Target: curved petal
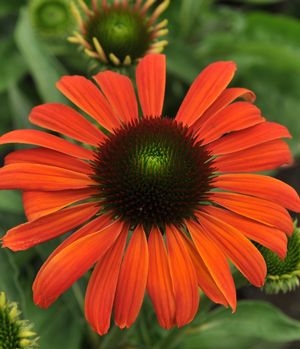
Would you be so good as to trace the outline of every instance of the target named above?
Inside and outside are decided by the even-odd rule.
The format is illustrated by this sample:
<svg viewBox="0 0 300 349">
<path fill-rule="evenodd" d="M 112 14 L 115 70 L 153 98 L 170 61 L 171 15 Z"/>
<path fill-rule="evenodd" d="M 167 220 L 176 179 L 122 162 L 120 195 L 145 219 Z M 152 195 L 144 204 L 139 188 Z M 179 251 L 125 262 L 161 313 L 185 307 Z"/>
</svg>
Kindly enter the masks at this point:
<svg viewBox="0 0 300 349">
<path fill-rule="evenodd" d="M 57 88 L 70 100 L 77 106 L 93 118 L 102 126 L 108 130 L 112 131 L 120 126 L 119 121 L 114 114 L 109 104 L 100 91 L 91 81 L 82 76 L 64 76 L 57 82 Z"/>
<path fill-rule="evenodd" d="M 229 132 L 242 130 L 255 125 L 262 123 L 264 119 L 261 115 L 260 110 L 254 105 L 250 103 L 244 102 L 237 102 L 232 104 L 231 104 L 217 113 L 208 118 L 202 123 L 197 131 L 197 137 L 203 145 L 211 142 L 219 138 L 225 134 Z"/>
<path fill-rule="evenodd" d="M 50 134 L 41 131 L 35 130 L 15 130 L 5 134 L 0 137 L 0 144 L 17 143 L 27 144 L 31 144 L 51 149 L 74 157 L 83 159 L 88 160 L 93 160 L 94 156 L 92 151 L 71 143 L 65 140 Z"/>
<path fill-rule="evenodd" d="M 51 254 L 43 265 L 42 268 L 44 268 L 48 261 L 52 259 L 55 255 L 59 253 L 68 246 L 72 244 L 73 242 L 78 240 L 91 234 L 97 233 L 95 232 L 101 233 L 101 231 L 109 226 L 114 223 L 116 223 L 110 216 L 106 215 L 100 215 L 90 221 L 74 232 L 65 239 L 58 246 Z M 123 223 L 118 223 L 121 224 Z"/>
<path fill-rule="evenodd" d="M 202 258 L 199 254 L 191 240 L 184 235 L 183 236 L 189 251 L 189 254 L 194 265 L 197 276 L 198 282 L 199 287 L 214 303 L 221 304 L 227 307 L 229 305 L 226 299 L 215 282 L 207 268 Z"/>
<path fill-rule="evenodd" d="M 109 328 L 112 310 L 119 273 L 128 233 L 128 227 L 125 226 L 113 245 L 98 262 L 90 278 L 87 289 L 85 299 L 85 313 L 88 321 L 96 332 L 101 335 L 106 334 Z"/>
<path fill-rule="evenodd" d="M 203 209 L 206 213 L 221 220 L 237 229 L 244 235 L 251 240 L 255 241 L 276 253 L 282 260 L 285 256 L 287 251 L 287 237 L 285 233 L 277 229 L 249 219 L 222 208 L 215 207 L 211 205 L 209 206 L 205 206 Z"/>
<path fill-rule="evenodd" d="M 54 191 L 70 189 L 79 189 L 88 187 L 95 184 L 95 182 L 88 175 L 57 167 L 31 163 L 13 163 L 0 168 L 0 189 L 7 189 L 33 190 L 44 191 Z"/>
<path fill-rule="evenodd" d="M 264 283 L 267 271 L 266 264 L 263 257 L 254 245 L 238 231 L 239 230 L 212 216 L 202 212 L 197 215 L 202 227 L 208 232 L 210 236 L 225 254 L 248 280 L 254 285 L 260 288 Z"/>
<path fill-rule="evenodd" d="M 211 239 L 208 234 L 199 223 L 191 221 L 186 222 L 187 227 L 191 235 L 193 241 L 201 257 L 211 276 L 218 287 L 220 291 L 221 291 L 230 307 L 235 311 L 236 307 L 236 292 L 234 283 L 228 263 L 226 258 L 223 253 L 220 249 Z"/>
<path fill-rule="evenodd" d="M 196 121 L 192 126 L 194 130 L 197 130 L 201 125 L 204 122 L 215 114 L 219 112 L 230 104 L 236 99 L 238 98 L 242 98 L 246 101 L 252 103 L 254 102 L 256 98 L 255 94 L 251 91 L 247 89 L 243 88 L 238 88 L 232 87 L 234 88 L 226 88 L 220 95 L 213 103 L 203 114 L 201 118 L 196 120 Z"/>
<path fill-rule="evenodd" d="M 161 117 L 162 113 L 164 99 L 166 79 L 166 60 L 164 55 L 158 54 L 152 54 L 144 57 L 139 63 L 136 69 L 136 80 L 138 92 L 139 99 L 143 113 L 143 117 L 146 118 Z"/>
<path fill-rule="evenodd" d="M 217 176 L 214 180 L 213 185 L 218 188 L 231 191 L 238 193 L 249 195 L 272 201 L 286 208 L 296 212 L 300 212 L 300 199 L 296 191 L 291 187 L 285 183 L 275 178 L 268 176 L 257 174 L 245 174 L 222 174 Z"/>
<path fill-rule="evenodd" d="M 175 325 L 175 304 L 173 288 L 168 258 L 164 241 L 161 232 L 155 227 L 153 227 L 150 233 L 148 241 L 149 251 L 149 272 L 147 286 L 147 290 L 154 306 L 158 321 L 161 326 L 166 329 L 169 329 Z"/>
<path fill-rule="evenodd" d="M 27 249 L 33 246 L 54 238 L 69 231 L 87 221 L 97 213 L 99 209 L 94 203 L 88 203 L 64 209 L 59 211 L 29 222 L 21 224 L 9 230 L 2 239 L 3 247 L 7 247 L 14 251 Z"/>
<path fill-rule="evenodd" d="M 221 94 L 233 78 L 237 66 L 232 62 L 223 62 L 219 61 L 211 64 L 204 69 L 193 82 L 180 107 L 176 116 L 176 121 L 181 122 L 190 126 L 200 118 L 203 114 Z"/>
<path fill-rule="evenodd" d="M 138 226 L 134 231 L 130 240 L 122 263 L 117 286 L 114 307 L 115 323 L 121 328 L 130 327 L 135 320 L 140 310 L 145 292 L 148 274 L 148 265 L 149 261 L 148 250 L 146 235 L 142 227 Z"/>
<path fill-rule="evenodd" d="M 192 262 L 187 248 L 181 232 L 177 230 L 174 226 L 166 226 L 166 237 L 168 254 L 175 299 L 176 313 L 176 321 L 178 328 L 192 321 L 197 311 L 199 304 L 199 297 L 198 282 L 195 268 Z"/>
<path fill-rule="evenodd" d="M 80 114 L 67 105 L 55 103 L 47 103 L 33 108 L 29 116 L 29 120 L 34 124 L 62 134 L 70 137 L 74 139 L 91 145 L 98 146 L 105 138 L 104 134 Z"/>
<path fill-rule="evenodd" d="M 215 155 L 218 155 L 231 153 L 246 149 L 270 141 L 277 139 L 284 138 L 291 138 L 291 136 L 287 129 L 283 126 L 279 124 L 271 122 L 264 122 L 259 124 L 240 131 L 231 133 L 226 135 L 211 143 L 207 147 L 208 151 Z"/>
<path fill-rule="evenodd" d="M 67 246 L 58 253 L 49 257 L 38 273 L 33 284 L 33 294 L 34 302 L 41 307 L 46 308 L 52 303 L 91 267 L 98 260 L 105 254 L 108 249 L 112 246 L 122 230 L 123 225 L 116 221 L 100 231 L 90 234 L 79 239 Z"/>
<path fill-rule="evenodd" d="M 91 175 L 93 172 L 92 168 L 89 163 L 62 153 L 46 148 L 33 148 L 27 149 L 17 150 L 8 154 L 5 158 L 5 165 L 16 163 L 33 163 L 58 167 L 85 174 Z"/>
<path fill-rule="evenodd" d="M 97 82 L 102 91 L 104 95 L 107 99 L 114 113 L 118 119 L 125 123 L 138 119 L 138 107 L 136 98 L 133 86 L 131 81 L 128 77 L 115 72 L 109 71 L 104 71 L 106 72 L 101 72 L 94 76 L 95 81 Z"/>
<path fill-rule="evenodd" d="M 281 206 L 271 201 L 258 198 L 250 196 L 240 194 L 223 192 L 215 192 L 210 194 L 209 200 L 213 201 L 221 206 L 241 215 L 264 224 L 275 227 L 287 233 L 287 234 L 292 233 L 293 229 L 293 224 L 291 219 L 287 211 Z"/>
<path fill-rule="evenodd" d="M 262 144 L 231 154 L 227 154 L 219 157 L 214 160 L 213 165 L 219 172 L 250 172 L 271 170 L 283 165 L 292 163 L 292 155 L 288 145 L 283 140 L 275 140 Z"/>
<path fill-rule="evenodd" d="M 27 191 L 23 192 L 23 200 L 24 210 L 28 220 L 34 220 L 41 217 L 49 214 L 59 210 L 69 205 L 74 203 L 91 197 L 96 193 L 95 189 L 89 188 L 84 189 L 74 189 L 58 191 L 53 192 L 53 191 L 48 192 L 46 191 Z"/>
</svg>

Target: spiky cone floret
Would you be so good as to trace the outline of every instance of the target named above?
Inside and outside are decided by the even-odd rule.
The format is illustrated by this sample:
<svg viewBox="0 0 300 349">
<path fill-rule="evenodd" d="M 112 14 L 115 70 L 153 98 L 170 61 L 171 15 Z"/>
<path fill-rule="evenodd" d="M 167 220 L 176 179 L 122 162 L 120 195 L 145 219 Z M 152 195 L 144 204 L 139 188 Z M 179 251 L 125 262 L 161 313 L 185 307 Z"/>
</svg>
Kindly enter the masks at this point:
<svg viewBox="0 0 300 349">
<path fill-rule="evenodd" d="M 0 189 L 21 189 L 27 222 L 10 229 L 2 239 L 2 245 L 15 251 L 26 249 L 72 231 L 43 264 L 33 284 L 34 303 L 42 307 L 48 307 L 79 278 L 94 266 L 85 297 L 85 312 L 88 322 L 101 335 L 108 331 L 112 317 L 120 328 L 131 327 L 138 315 L 146 291 L 150 296 L 160 325 L 165 328 L 184 325 L 192 321 L 199 306 L 199 288 L 215 303 L 236 309 L 236 292 L 229 261 L 255 286 L 262 287 L 268 268 L 254 241 L 273 251 L 282 258 L 286 255 L 287 239 L 293 232 L 293 223 L 287 210 L 300 211 L 299 195 L 287 184 L 259 172 L 291 163 L 292 159 L 288 145 L 281 139 L 290 137 L 288 130 L 279 124 L 266 121 L 254 104 L 255 94 L 248 89 L 228 87 L 236 69 L 235 63 L 219 61 L 209 65 L 200 73 L 192 84 L 174 118 L 165 118 L 163 113 L 166 79 L 166 63 L 164 54 L 152 54 L 141 59 L 136 68 L 137 96 L 132 82 L 127 76 L 111 71 L 100 72 L 94 76 L 94 83 L 82 76 L 64 76 L 57 84 L 58 89 L 84 113 L 83 115 L 65 104 L 48 103 L 35 107 L 28 118 L 33 124 L 68 137 L 66 139 L 38 130 L 14 130 L 0 137 L 0 144 L 13 143 L 33 144 L 36 148 L 17 150 L 6 156 L 4 166 L 0 170 Z"/>
<path fill-rule="evenodd" d="M 266 293 L 271 294 L 286 293 L 295 290 L 300 284 L 299 278 L 300 276 L 300 230 L 297 226 L 297 222 L 295 222 L 294 229 L 292 235 L 288 237 L 287 252 L 285 258 L 281 258 L 273 252 L 261 246 L 257 246 L 262 254 L 263 255 L 267 265 L 267 274 L 266 281 L 264 285 L 263 289 Z"/>
<path fill-rule="evenodd" d="M 114 0 L 110 5 L 104 0 L 101 1 L 93 0 L 90 7 L 82 0 L 78 0 L 76 4 L 72 2 L 72 12 L 78 24 L 78 30 L 69 37 L 69 41 L 82 47 L 86 55 L 95 59 L 106 65 L 113 66 L 128 66 L 134 63 L 145 55 L 151 53 L 158 53 L 162 51 L 167 44 L 167 40 L 160 40 L 168 32 L 166 19 L 159 21 L 159 17 L 169 5 L 169 0 L 163 0 L 158 5 L 156 0 L 149 0 L 143 1 L 139 0 L 129 3 L 128 0 L 122 1 Z"/>
<path fill-rule="evenodd" d="M 8 302 L 6 298 L 6 294 L 2 291 L 0 293 L 0 347 L 4 349 L 14 349 L 18 348 L 23 349 L 32 349 L 37 347 L 38 338 L 36 333 L 32 330 L 33 326 L 26 320 L 21 320 L 21 313 L 16 302 Z"/>
</svg>

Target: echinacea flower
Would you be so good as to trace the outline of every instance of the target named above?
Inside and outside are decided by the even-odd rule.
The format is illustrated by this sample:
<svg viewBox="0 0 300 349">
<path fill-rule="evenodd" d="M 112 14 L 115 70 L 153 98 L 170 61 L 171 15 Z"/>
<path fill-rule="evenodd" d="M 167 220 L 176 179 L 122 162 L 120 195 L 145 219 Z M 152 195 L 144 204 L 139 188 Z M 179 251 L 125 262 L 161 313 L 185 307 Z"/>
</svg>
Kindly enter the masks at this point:
<svg viewBox="0 0 300 349">
<path fill-rule="evenodd" d="M 160 53 L 167 44 L 167 40 L 159 40 L 162 36 L 166 35 L 168 31 L 166 27 L 168 23 L 166 19 L 157 22 L 159 17 L 169 4 L 169 0 L 163 0 L 158 4 L 156 4 L 157 0 L 135 0 L 132 4 L 127 0 L 120 1 L 115 0 L 110 4 L 105 0 L 92 0 L 90 7 L 82 0 L 78 0 L 78 6 L 72 3 L 73 12 L 78 24 L 78 31 L 75 31 L 73 35 L 68 38 L 70 42 L 80 45 L 88 56 L 96 59 L 105 64 L 112 66 L 127 66 L 134 63 L 145 55 L 151 53 Z"/>
<path fill-rule="evenodd" d="M 59 38 L 60 40 L 73 30 L 75 26 L 75 21 L 72 15 L 70 10 L 71 8 L 70 4 L 72 0 L 30 0 L 28 6 L 29 13 L 31 22 L 37 33 L 45 38 Z"/>
<path fill-rule="evenodd" d="M 26 320 L 22 320 L 20 316 L 21 313 L 16 302 L 8 302 L 5 294 L 2 290 L 0 293 L 0 349 L 32 349 L 37 347 L 37 343 L 38 339 L 37 335 L 32 329 L 33 325 Z"/>
<path fill-rule="evenodd" d="M 254 94 L 245 88 L 227 88 L 237 68 L 233 62 L 216 62 L 204 69 L 192 84 L 174 119 L 164 117 L 163 108 L 166 74 L 165 55 L 153 54 L 145 57 L 137 64 L 136 83 L 140 110 L 133 85 L 128 77 L 112 71 L 101 72 L 94 76 L 95 83 L 81 76 L 64 76 L 57 84 L 58 89 L 87 116 L 64 104 L 49 103 L 35 107 L 28 118 L 33 124 L 64 135 L 66 139 L 38 130 L 15 130 L 0 137 L 0 143 L 25 143 L 38 146 L 32 149 L 17 150 L 6 157 L 4 167 L 0 169 L 0 189 L 21 189 L 28 222 L 10 229 L 2 239 L 3 246 L 15 251 L 23 250 L 73 230 L 49 257 L 40 270 L 33 284 L 34 303 L 46 308 L 95 264 L 85 295 L 85 315 L 92 327 L 101 335 L 108 331 L 113 312 L 114 322 L 121 328 L 132 326 L 137 317 L 146 291 L 152 301 L 160 325 L 165 328 L 185 325 L 193 319 L 198 308 L 200 289 L 215 303 L 236 309 L 236 292 L 229 261 L 255 286 L 262 287 L 266 274 L 266 265 L 262 256 L 252 242 L 256 242 L 275 252 L 282 258 L 286 255 L 287 236 L 293 232 L 293 223 L 286 209 L 300 211 L 300 201 L 296 192 L 285 183 L 265 175 L 250 172 L 269 170 L 291 162 L 291 153 L 282 138 L 291 137 L 286 128 L 276 123 L 267 122 L 253 102 Z M 247 100 L 234 101 L 241 96 Z"/>
<path fill-rule="evenodd" d="M 276 294 L 280 292 L 286 293 L 292 291 L 300 286 L 300 229 L 295 225 L 294 230 L 291 236 L 288 237 L 287 250 L 286 256 L 283 260 L 278 257 L 275 253 L 269 250 L 262 246 L 258 246 L 258 248 L 262 254 L 266 262 L 267 268 L 267 275 L 265 283 L 263 289 L 266 293 L 271 294 Z"/>
</svg>

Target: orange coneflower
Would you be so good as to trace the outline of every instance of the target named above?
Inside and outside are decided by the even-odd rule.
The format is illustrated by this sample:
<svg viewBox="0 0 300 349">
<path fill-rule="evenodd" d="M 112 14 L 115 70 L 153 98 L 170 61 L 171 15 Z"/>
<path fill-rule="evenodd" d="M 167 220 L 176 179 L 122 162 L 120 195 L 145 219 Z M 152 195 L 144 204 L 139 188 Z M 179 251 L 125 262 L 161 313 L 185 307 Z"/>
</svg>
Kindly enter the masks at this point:
<svg viewBox="0 0 300 349">
<path fill-rule="evenodd" d="M 96 84 L 81 76 L 65 76 L 57 84 L 59 90 L 89 116 L 91 121 L 67 105 L 48 103 L 34 108 L 29 117 L 32 123 L 74 139 L 77 143 L 37 130 L 18 130 L 7 133 L 0 138 L 0 143 L 33 143 L 37 148 L 14 151 L 6 157 L 5 165 L 0 171 L 0 188 L 5 189 L 18 189 L 23 191 L 24 207 L 29 222 L 13 228 L 2 238 L 3 246 L 15 250 L 23 250 L 79 227 L 52 253 L 39 272 L 33 286 L 34 302 L 42 307 L 47 307 L 89 269 L 95 264 L 88 286 L 85 299 L 86 319 L 99 334 L 108 332 L 112 313 L 116 324 L 121 328 L 131 326 L 138 315 L 146 290 L 152 300 L 160 325 L 165 328 L 185 325 L 193 319 L 198 308 L 200 288 L 214 302 L 236 309 L 236 292 L 229 265 L 229 259 L 254 286 L 262 286 L 266 275 L 265 260 L 251 241 L 257 242 L 284 257 L 286 252 L 287 236 L 293 232 L 293 224 L 287 210 L 300 211 L 300 201 L 296 192 L 283 182 L 264 175 L 248 173 L 276 168 L 291 161 L 290 151 L 281 138 L 291 137 L 285 127 L 265 120 L 257 107 L 253 106 L 254 93 L 244 88 L 227 88 L 236 70 L 234 62 L 217 62 L 208 66 L 193 82 L 174 119 L 163 117 L 163 107 L 166 71 L 164 55 L 152 54 L 142 59 L 136 68 L 136 81 L 141 110 L 140 116 L 134 88 L 128 77 L 107 70 L 94 76 Z M 239 97 L 245 97 L 246 101 L 233 101 Z"/>
<path fill-rule="evenodd" d="M 84 1 L 78 0 L 78 6 L 71 2 L 72 11 L 78 23 L 78 30 L 73 35 L 68 38 L 70 42 L 80 45 L 88 56 L 94 58 L 107 65 L 114 66 L 127 66 L 134 63 L 145 55 L 151 53 L 158 53 L 162 51 L 167 44 L 167 40 L 161 40 L 161 37 L 166 35 L 168 31 L 167 26 L 167 19 L 159 21 L 159 17 L 169 5 L 170 0 L 164 0 L 157 2 L 157 0 L 136 0 L 131 3 L 127 0 L 115 0 L 109 3 L 105 0 L 92 0 L 89 7 Z"/>
</svg>

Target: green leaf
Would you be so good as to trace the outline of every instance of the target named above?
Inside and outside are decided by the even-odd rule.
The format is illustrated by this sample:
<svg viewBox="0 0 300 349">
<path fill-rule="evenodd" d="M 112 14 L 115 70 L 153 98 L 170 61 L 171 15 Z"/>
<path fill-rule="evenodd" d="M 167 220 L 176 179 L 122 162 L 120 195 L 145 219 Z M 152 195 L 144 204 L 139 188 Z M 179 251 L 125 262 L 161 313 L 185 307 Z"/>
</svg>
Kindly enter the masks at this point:
<svg viewBox="0 0 300 349">
<path fill-rule="evenodd" d="M 22 214 L 23 210 L 22 207 L 22 203 L 20 195 L 18 192 L 11 190 L 1 190 L 0 193 L 0 211 L 3 212 L 9 212 L 13 213 Z"/>
<path fill-rule="evenodd" d="M 23 60 L 14 43 L 10 38 L 6 39 L 1 39 L 0 44 L 0 77 L 1 75 L 0 84 L 0 92 L 5 90 L 13 83 L 21 78 L 25 73 L 27 69 L 26 65 Z"/>
<path fill-rule="evenodd" d="M 36 85 L 41 98 L 45 101 L 65 102 L 66 100 L 62 95 L 55 87 L 55 85 L 62 75 L 66 75 L 67 73 L 63 67 L 55 57 L 50 54 L 38 39 L 30 23 L 30 22 L 27 10 L 25 7 L 21 12 L 19 21 L 16 28 L 15 36 L 18 47 L 27 63 L 28 66 Z"/>
<path fill-rule="evenodd" d="M 260 301 L 241 301 L 238 305 L 236 313 L 232 314 L 230 310 L 224 308 L 220 308 L 210 313 L 201 325 L 197 327 L 188 329 L 181 347 L 191 349 L 198 349 L 201 342 L 201 349 L 239 349 L 268 348 L 270 344 L 283 343 L 300 339 L 300 322 L 292 319 L 287 316 L 274 306 L 266 302 Z"/>
</svg>

